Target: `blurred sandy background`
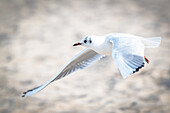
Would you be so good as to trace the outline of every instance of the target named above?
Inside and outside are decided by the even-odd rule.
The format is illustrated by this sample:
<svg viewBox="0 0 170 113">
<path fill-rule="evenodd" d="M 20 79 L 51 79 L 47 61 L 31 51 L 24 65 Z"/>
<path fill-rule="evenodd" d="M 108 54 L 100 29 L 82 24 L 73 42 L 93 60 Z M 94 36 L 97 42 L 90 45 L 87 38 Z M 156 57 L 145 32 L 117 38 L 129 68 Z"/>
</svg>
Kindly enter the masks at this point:
<svg viewBox="0 0 170 113">
<path fill-rule="evenodd" d="M 170 26 L 170 0 L 127 0 L 129 1 L 121 0 L 55 0 L 0 0 L 0 113 L 169 113 L 170 111 Z M 84 47 L 73 47 L 72 44 L 79 41 L 87 35 L 103 35 L 112 32 L 120 32 L 138 35 L 146 37 L 157 36 L 162 36 L 163 38 L 162 42 L 159 48 L 153 49 L 147 49 L 145 53 L 149 60 L 150 58 L 150 64 L 145 66 L 141 71 L 124 80 L 121 76 L 114 62 L 111 58 L 106 58 L 81 71 L 76 72 L 65 78 L 55 82 L 50 85 L 42 91 L 30 97 L 26 98 L 21 97 L 22 92 L 42 84 L 49 80 L 54 75 L 75 55 L 81 51 Z"/>
</svg>

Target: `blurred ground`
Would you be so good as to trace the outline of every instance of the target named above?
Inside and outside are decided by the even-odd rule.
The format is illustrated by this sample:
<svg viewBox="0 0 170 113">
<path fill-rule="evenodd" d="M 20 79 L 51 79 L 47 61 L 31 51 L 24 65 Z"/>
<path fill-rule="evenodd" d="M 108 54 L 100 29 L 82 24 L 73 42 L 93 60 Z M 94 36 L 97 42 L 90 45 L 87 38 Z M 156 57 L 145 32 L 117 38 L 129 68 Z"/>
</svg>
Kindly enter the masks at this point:
<svg viewBox="0 0 170 113">
<path fill-rule="evenodd" d="M 125 2 L 124 0 L 93 0 L 95 1 L 65 0 L 0 0 L 0 91 L 0 112 L 3 113 L 61 113 L 142 113 L 169 113 L 170 109 L 170 48 L 170 6 L 170 0 L 129 0 Z M 146 37 L 157 36 L 162 36 L 163 38 L 162 42 L 159 48 L 155 49 L 148 49 L 145 51 L 146 55 L 150 60 L 150 64 L 145 66 L 141 71 L 131 76 L 127 80 L 122 79 L 116 66 L 112 59 L 104 59 L 84 70 L 76 72 L 65 78 L 55 82 L 42 91 L 30 97 L 26 98 L 21 97 L 22 92 L 26 90 L 42 84 L 50 79 L 56 73 L 75 55 L 83 49 L 83 47 L 72 47 L 72 44 L 80 40 L 87 35 L 103 35 L 112 32 L 120 32 L 134 34 Z"/>
</svg>

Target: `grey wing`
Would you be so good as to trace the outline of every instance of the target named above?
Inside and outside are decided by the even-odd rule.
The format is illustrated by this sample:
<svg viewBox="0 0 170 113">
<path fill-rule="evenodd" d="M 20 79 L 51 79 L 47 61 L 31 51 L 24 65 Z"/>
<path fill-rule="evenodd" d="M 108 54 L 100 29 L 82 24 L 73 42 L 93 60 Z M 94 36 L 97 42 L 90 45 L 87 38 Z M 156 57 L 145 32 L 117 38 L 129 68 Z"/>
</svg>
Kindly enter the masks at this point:
<svg viewBox="0 0 170 113">
<path fill-rule="evenodd" d="M 145 62 L 144 57 L 144 46 L 140 40 L 135 38 L 113 38 L 109 41 L 111 42 L 113 47 L 112 50 L 112 56 L 114 59 L 116 63 L 123 78 L 125 78 L 134 73 L 138 71 L 139 71 L 140 68 L 144 67 Z"/>
<path fill-rule="evenodd" d="M 46 83 L 40 86 L 33 89 L 27 91 L 22 94 L 24 94 L 23 97 L 29 96 L 40 91 L 50 84 L 50 83 L 54 81 L 62 78 L 70 74 L 75 71 L 80 70 L 78 69 L 83 69 L 85 68 L 94 62 L 104 57 L 105 56 L 101 55 L 90 49 L 84 49 L 84 50 L 74 57 L 63 69 L 50 80 Z"/>
<path fill-rule="evenodd" d="M 69 74 L 80 69 L 83 69 L 87 67 L 94 62 L 95 62 L 100 59 L 104 57 L 105 56 L 101 55 L 94 51 L 90 49 L 86 49 L 84 50 L 73 58 L 71 61 L 72 62 L 69 62 L 61 72 L 61 73 L 52 81 L 57 80 L 68 75 Z"/>
</svg>

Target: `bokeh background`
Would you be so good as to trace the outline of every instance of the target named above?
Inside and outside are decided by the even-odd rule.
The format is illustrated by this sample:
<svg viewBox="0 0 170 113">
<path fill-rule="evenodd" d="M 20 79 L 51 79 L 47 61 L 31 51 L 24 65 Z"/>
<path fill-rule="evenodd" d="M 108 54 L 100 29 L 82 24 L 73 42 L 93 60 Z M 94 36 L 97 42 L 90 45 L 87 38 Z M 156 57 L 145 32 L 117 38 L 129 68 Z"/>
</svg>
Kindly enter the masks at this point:
<svg viewBox="0 0 170 113">
<path fill-rule="evenodd" d="M 170 36 L 170 0 L 83 0 L 0 0 L 0 113 L 85 113 L 170 113 L 170 108 Z M 155 49 L 148 49 L 144 52 L 150 61 L 150 64 L 146 64 L 144 68 L 137 73 L 124 80 L 121 76 L 116 65 L 112 59 L 113 58 L 106 58 L 96 63 L 85 69 L 74 73 L 67 77 L 53 83 L 40 92 L 27 98 L 21 98 L 22 92 L 45 83 L 47 81 L 57 73 L 72 57 L 81 51 L 84 47 L 73 47 L 72 44 L 79 41 L 87 35 L 103 35 L 109 33 L 115 33 L 118 32 L 133 34 L 145 37 L 162 36 L 162 41 L 160 47 Z"/>
</svg>

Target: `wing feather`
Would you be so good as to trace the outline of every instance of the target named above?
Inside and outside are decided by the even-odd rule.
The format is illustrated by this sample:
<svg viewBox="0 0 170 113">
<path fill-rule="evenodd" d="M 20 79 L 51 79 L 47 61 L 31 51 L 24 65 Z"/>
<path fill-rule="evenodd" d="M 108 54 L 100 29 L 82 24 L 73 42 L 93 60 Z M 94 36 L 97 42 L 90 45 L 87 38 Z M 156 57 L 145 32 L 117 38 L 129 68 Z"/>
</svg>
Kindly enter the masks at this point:
<svg viewBox="0 0 170 113">
<path fill-rule="evenodd" d="M 135 38 L 131 37 L 113 37 L 115 38 L 110 38 L 110 42 L 112 43 L 112 56 L 114 59 L 116 63 L 123 78 L 125 78 L 134 73 L 138 71 L 143 67 L 144 67 L 145 60 L 144 59 L 144 46 L 140 39 Z"/>
<path fill-rule="evenodd" d="M 84 50 L 74 57 L 63 69 L 50 80 L 46 83 L 40 86 L 27 91 L 23 93 L 23 97 L 26 97 L 31 95 L 40 91 L 50 84 L 50 83 L 54 81 L 62 78 L 70 74 L 75 71 L 80 70 L 78 69 L 83 69 L 85 68 L 94 62 L 98 60 L 99 60 L 105 56 L 101 55 L 90 49 L 84 49 Z"/>
</svg>

